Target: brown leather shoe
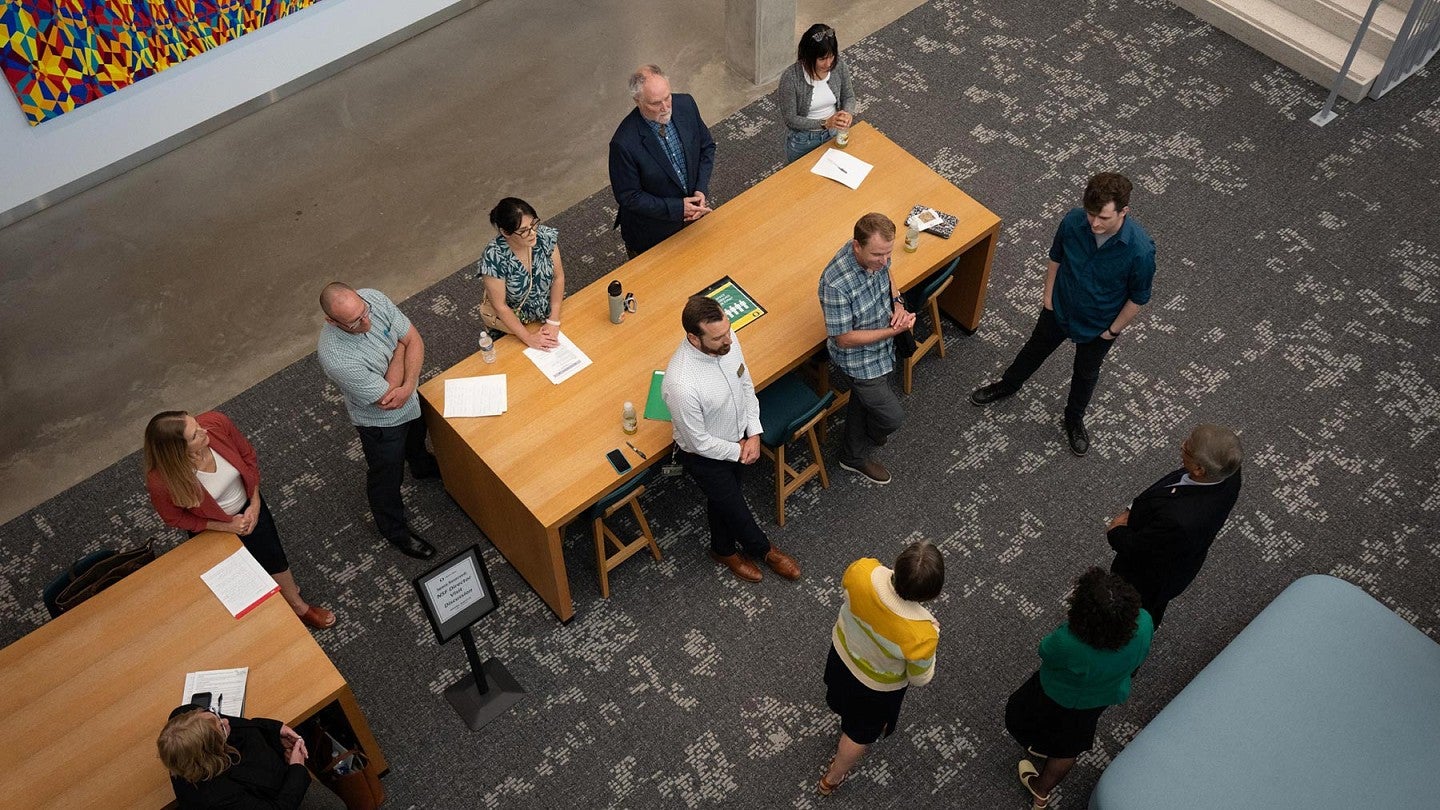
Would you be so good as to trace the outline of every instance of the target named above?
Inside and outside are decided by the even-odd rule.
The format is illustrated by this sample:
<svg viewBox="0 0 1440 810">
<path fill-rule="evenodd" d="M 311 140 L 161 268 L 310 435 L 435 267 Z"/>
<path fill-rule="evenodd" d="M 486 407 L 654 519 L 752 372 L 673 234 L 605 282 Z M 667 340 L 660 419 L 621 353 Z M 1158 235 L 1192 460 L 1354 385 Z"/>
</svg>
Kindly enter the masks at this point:
<svg viewBox="0 0 1440 810">
<path fill-rule="evenodd" d="M 849 471 L 854 472 L 877 484 L 885 485 L 891 482 L 892 478 L 888 470 L 879 462 L 872 459 L 870 459 L 853 464 L 842 461 L 838 462 L 840 467 Z"/>
<path fill-rule="evenodd" d="M 754 563 L 737 553 L 723 557 L 710 550 L 709 555 L 716 562 L 726 567 L 738 578 L 744 581 L 755 583 L 762 581 L 762 574 L 760 570 Z"/>
<path fill-rule="evenodd" d="M 764 558 L 765 563 L 778 575 L 790 581 L 798 580 L 800 576 L 800 570 L 794 559 L 772 545 L 771 549 Z"/>
</svg>

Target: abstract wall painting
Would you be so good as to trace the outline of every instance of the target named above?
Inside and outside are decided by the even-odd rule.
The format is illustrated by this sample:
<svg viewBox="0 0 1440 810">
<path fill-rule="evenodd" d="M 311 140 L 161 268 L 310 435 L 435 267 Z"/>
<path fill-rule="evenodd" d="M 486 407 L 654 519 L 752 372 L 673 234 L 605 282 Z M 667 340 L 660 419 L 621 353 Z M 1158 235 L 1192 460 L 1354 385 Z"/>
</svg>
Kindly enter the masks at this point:
<svg viewBox="0 0 1440 810">
<path fill-rule="evenodd" d="M 0 67 L 32 126 L 86 104 L 312 5 L 321 0 L 0 0 Z"/>
</svg>

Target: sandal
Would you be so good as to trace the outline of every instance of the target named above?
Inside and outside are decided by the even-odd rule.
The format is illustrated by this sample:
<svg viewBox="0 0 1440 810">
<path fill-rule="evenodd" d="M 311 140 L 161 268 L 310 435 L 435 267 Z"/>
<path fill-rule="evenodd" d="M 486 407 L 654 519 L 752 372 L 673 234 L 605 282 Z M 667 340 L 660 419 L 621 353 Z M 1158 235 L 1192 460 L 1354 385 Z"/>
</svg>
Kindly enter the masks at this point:
<svg viewBox="0 0 1440 810">
<path fill-rule="evenodd" d="M 823 797 L 829 796 L 841 787 L 848 778 L 849 772 L 842 776 L 839 781 L 833 784 L 829 782 L 825 778 L 834 762 L 834 757 L 833 757 L 824 769 L 816 788 L 817 794 Z"/>
<path fill-rule="evenodd" d="M 304 614 L 299 615 L 300 620 L 307 626 L 313 629 L 328 629 L 336 623 L 336 616 L 329 610 L 312 604 Z"/>
<path fill-rule="evenodd" d="M 1019 778 L 1022 784 L 1033 797 L 1032 810 L 1044 810 L 1048 807 L 1049 794 L 1041 796 L 1029 783 L 1038 776 L 1038 768 L 1029 760 L 1021 758 L 1017 767 Z"/>
</svg>

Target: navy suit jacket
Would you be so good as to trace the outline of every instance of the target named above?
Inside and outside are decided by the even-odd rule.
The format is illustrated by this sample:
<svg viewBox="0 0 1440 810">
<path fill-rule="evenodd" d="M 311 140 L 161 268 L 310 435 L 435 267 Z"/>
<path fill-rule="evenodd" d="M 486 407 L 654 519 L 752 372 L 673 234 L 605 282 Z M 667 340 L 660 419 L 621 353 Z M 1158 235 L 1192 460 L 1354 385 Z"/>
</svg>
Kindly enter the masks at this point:
<svg viewBox="0 0 1440 810">
<path fill-rule="evenodd" d="M 713 167 L 715 144 L 693 98 L 687 94 L 673 94 L 671 124 L 681 139 L 686 161 L 686 184 L 680 183 L 660 142 L 636 107 L 622 121 L 609 143 L 609 172 L 611 185 L 619 210 L 616 220 L 627 248 L 638 255 L 683 228 L 683 199 L 699 191 L 709 197 L 709 183 Z"/>
<path fill-rule="evenodd" d="M 1241 470 L 1221 482 L 1209 486 L 1179 485 L 1184 468 L 1162 478 L 1135 499 L 1131 507 L 1128 524 L 1108 531 L 1107 540 L 1117 553 L 1110 571 L 1121 576 L 1139 591 L 1146 609 L 1157 606 L 1163 615 L 1164 605 L 1186 589 L 1201 569 L 1213 541 L 1223 527 L 1238 498 L 1241 486 Z"/>
</svg>

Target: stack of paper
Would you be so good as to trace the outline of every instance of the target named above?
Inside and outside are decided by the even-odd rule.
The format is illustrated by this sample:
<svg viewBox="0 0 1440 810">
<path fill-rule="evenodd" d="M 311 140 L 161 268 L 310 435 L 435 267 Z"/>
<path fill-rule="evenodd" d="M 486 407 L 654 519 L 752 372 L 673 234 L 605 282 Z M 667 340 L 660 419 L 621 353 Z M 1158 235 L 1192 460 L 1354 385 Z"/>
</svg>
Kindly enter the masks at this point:
<svg viewBox="0 0 1440 810">
<path fill-rule="evenodd" d="M 279 591 L 279 586 L 247 549 L 243 547 L 200 576 L 226 608 L 237 619 L 243 616 L 270 596 Z"/>
<path fill-rule="evenodd" d="M 835 148 L 828 148 L 812 168 L 812 173 L 835 180 L 853 189 L 857 189 L 868 174 L 873 169 L 873 165 Z"/>
<path fill-rule="evenodd" d="M 505 374 L 445 380 L 444 393 L 444 414 L 445 418 L 495 416 L 504 413 L 508 406 L 507 379 Z"/>
</svg>

